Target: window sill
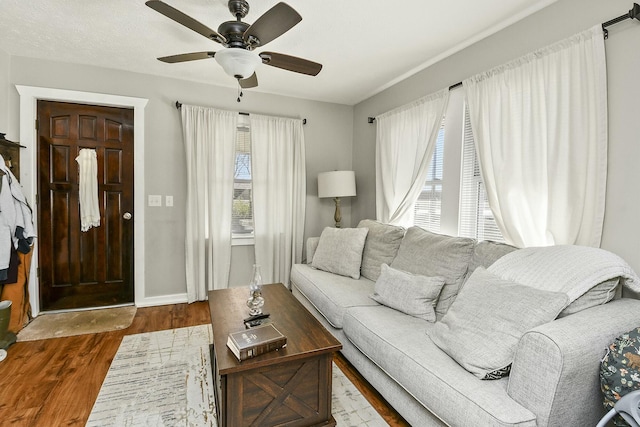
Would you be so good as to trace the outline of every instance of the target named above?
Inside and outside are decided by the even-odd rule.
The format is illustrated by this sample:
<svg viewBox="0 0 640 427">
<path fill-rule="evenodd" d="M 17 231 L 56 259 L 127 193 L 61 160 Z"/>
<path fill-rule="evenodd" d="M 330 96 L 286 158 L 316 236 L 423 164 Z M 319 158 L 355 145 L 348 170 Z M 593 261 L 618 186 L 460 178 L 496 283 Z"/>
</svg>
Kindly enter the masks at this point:
<svg viewBox="0 0 640 427">
<path fill-rule="evenodd" d="M 245 246 L 254 245 L 254 237 L 253 235 L 247 236 L 237 235 L 233 235 L 232 237 L 232 241 L 231 245 L 234 246 Z"/>
</svg>

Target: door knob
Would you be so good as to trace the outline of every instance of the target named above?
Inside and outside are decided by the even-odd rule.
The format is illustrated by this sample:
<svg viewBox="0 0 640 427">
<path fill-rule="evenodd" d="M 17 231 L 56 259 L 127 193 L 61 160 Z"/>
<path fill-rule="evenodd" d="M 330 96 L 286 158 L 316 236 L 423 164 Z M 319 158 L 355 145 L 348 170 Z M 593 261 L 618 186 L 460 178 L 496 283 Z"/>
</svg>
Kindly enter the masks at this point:
<svg viewBox="0 0 640 427">
<path fill-rule="evenodd" d="M 123 214 L 123 218 L 126 220 L 130 220 L 132 218 L 132 214 L 128 212 L 126 212 Z"/>
</svg>

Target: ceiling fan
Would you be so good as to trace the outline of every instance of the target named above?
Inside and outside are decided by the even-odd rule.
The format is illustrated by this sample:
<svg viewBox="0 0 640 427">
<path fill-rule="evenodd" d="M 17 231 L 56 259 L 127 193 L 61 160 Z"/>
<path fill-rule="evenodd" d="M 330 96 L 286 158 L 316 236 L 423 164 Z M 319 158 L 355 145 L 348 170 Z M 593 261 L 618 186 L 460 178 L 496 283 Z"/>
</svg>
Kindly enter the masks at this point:
<svg viewBox="0 0 640 427">
<path fill-rule="evenodd" d="M 237 79 L 241 88 L 250 88 L 258 85 L 255 69 L 261 63 L 286 70 L 313 76 L 317 75 L 323 69 L 321 64 L 301 58 L 274 52 L 254 52 L 255 48 L 261 47 L 285 33 L 303 19 L 292 7 L 281 1 L 266 12 L 251 25 L 241 21 L 249 13 L 249 3 L 245 0 L 228 0 L 229 11 L 236 17 L 235 21 L 222 22 L 216 31 L 167 4 L 159 0 L 149 0 L 145 4 L 159 13 L 225 47 L 217 52 L 210 51 L 181 54 L 158 58 L 161 62 L 174 63 L 213 58 L 221 65 L 227 74 Z"/>
</svg>

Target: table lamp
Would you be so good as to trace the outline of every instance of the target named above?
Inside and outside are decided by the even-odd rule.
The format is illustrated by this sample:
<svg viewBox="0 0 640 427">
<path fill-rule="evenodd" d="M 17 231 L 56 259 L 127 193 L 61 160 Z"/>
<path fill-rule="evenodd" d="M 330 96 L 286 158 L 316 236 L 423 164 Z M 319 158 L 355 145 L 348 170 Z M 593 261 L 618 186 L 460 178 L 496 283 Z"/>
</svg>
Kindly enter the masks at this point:
<svg viewBox="0 0 640 427">
<path fill-rule="evenodd" d="M 326 198 L 330 197 L 334 198 L 335 206 L 335 215 L 334 213 L 335 227 L 337 228 L 341 228 L 340 198 L 356 196 L 356 192 L 355 175 L 354 171 L 331 171 L 318 174 L 318 198 Z"/>
</svg>

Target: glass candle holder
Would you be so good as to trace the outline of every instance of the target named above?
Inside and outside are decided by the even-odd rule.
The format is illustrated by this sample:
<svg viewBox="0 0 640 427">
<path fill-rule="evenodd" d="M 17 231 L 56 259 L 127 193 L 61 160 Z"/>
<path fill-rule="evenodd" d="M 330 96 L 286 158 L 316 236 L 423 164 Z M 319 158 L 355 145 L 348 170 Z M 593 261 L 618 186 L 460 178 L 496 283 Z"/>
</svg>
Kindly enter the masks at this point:
<svg viewBox="0 0 640 427">
<path fill-rule="evenodd" d="M 254 264 L 253 267 L 253 274 L 252 279 L 249 285 L 250 291 L 249 298 L 247 301 L 247 305 L 249 308 L 249 312 L 251 316 L 262 314 L 262 308 L 264 305 L 264 299 L 262 295 L 262 281 L 260 265 Z"/>
</svg>

